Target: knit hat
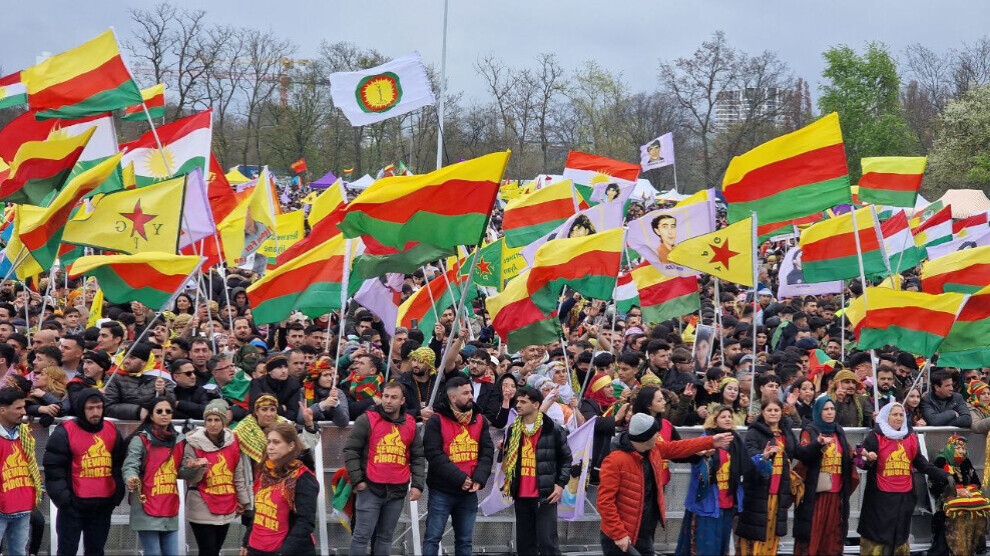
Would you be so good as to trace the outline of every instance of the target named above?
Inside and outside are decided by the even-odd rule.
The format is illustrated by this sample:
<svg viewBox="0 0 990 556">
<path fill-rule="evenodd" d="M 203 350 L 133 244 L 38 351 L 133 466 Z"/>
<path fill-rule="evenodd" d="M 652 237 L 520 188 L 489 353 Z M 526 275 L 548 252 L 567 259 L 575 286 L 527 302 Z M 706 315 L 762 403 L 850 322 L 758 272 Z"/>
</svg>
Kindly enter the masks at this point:
<svg viewBox="0 0 990 556">
<path fill-rule="evenodd" d="M 852 372 L 846 369 L 842 369 L 836 373 L 833 379 L 833 384 L 837 385 L 844 380 L 850 380 L 858 382 L 857 376 Z"/>
<path fill-rule="evenodd" d="M 634 442 L 644 442 L 648 441 L 658 433 L 660 428 L 655 418 L 644 413 L 638 413 L 633 415 L 628 428 L 629 439 Z"/>
<path fill-rule="evenodd" d="M 281 367 L 288 367 L 288 361 L 286 357 L 280 356 L 275 356 L 268 360 L 265 364 L 266 370 L 270 372 L 275 369 Z"/>
<path fill-rule="evenodd" d="M 221 399 L 215 399 L 207 404 L 203 416 L 204 420 L 211 415 L 217 415 L 223 422 L 224 426 L 228 426 L 228 414 L 229 406 L 225 400 Z"/>
<path fill-rule="evenodd" d="M 109 355 L 104 350 L 92 350 L 85 352 L 82 358 L 84 360 L 88 360 L 92 361 L 101 367 L 105 371 L 109 370 L 112 365 Z"/>
<path fill-rule="evenodd" d="M 141 360 L 146 362 L 150 359 L 152 346 L 150 344 L 142 343 L 136 343 L 131 350 L 130 355 Z"/>
<path fill-rule="evenodd" d="M 430 374 L 436 373 L 435 362 L 436 357 L 434 350 L 426 346 L 422 346 L 413 351 L 409 355 L 410 359 L 420 362 L 428 367 Z"/>
</svg>

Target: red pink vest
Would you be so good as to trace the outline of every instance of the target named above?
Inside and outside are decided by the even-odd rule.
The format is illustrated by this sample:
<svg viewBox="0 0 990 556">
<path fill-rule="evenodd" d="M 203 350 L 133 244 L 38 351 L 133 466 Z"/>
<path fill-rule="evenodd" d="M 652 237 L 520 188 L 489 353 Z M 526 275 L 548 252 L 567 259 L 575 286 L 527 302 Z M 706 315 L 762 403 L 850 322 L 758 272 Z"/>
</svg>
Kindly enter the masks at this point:
<svg viewBox="0 0 990 556">
<path fill-rule="evenodd" d="M 237 498 L 233 474 L 236 469 L 240 455 L 239 443 L 235 437 L 234 442 L 226 447 L 216 451 L 208 452 L 194 447 L 197 458 L 205 458 L 209 463 L 204 479 L 199 482 L 197 488 L 201 497 L 211 513 L 215 515 L 228 515 L 234 513 L 237 507 Z"/>
<path fill-rule="evenodd" d="M 661 428 L 658 437 L 658 442 L 670 442 L 672 438 L 672 434 L 673 428 L 671 423 L 665 419 L 661 419 Z M 671 478 L 671 474 L 669 468 L 669 461 L 666 459 L 662 459 L 661 479 L 662 483 L 659 488 L 664 488 L 669 482 Z"/>
<path fill-rule="evenodd" d="M 117 433 L 114 423 L 104 420 L 101 431 L 95 434 L 84 431 L 73 419 L 64 423 L 68 438 L 71 457 L 71 478 L 74 495 L 80 498 L 108 498 L 114 495 L 116 487 L 112 471 L 113 466 L 112 455 L 117 439 Z"/>
<path fill-rule="evenodd" d="M 33 484 L 27 459 L 20 440 L 9 440 L 0 438 L 0 513 L 11 514 L 26 512 L 32 510 L 35 502 L 37 485 Z"/>
<path fill-rule="evenodd" d="M 260 481 L 256 481 L 254 486 L 255 500 L 255 513 L 251 532 L 248 543 L 249 547 L 264 552 L 277 552 L 282 545 L 289 531 L 290 516 L 291 510 L 283 481 L 262 489 L 260 485 Z M 302 465 L 295 472 L 294 477 L 297 478 L 304 473 L 312 473 Z"/>
<path fill-rule="evenodd" d="M 179 497 L 177 485 L 177 471 L 180 465 L 183 452 L 183 443 L 178 443 L 172 448 L 154 445 L 143 435 L 139 435 L 146 451 L 144 470 L 142 480 L 142 494 L 147 497 L 142 507 L 147 515 L 157 517 L 173 517 L 178 515 L 179 505 Z"/>
<path fill-rule="evenodd" d="M 411 416 L 405 414 L 405 422 L 399 426 L 387 420 L 377 411 L 372 411 L 367 414 L 371 429 L 368 452 L 366 474 L 371 481 L 382 484 L 400 484 L 408 482 L 411 477 L 410 462 L 410 448 L 413 442 L 416 432 L 415 422 Z"/>
<path fill-rule="evenodd" d="M 470 477 L 477 466 L 480 435 L 482 431 L 482 417 L 477 415 L 472 423 L 466 426 L 444 416 L 440 416 L 441 428 L 444 450 L 449 460 Z"/>
<path fill-rule="evenodd" d="M 882 435 L 877 435 L 879 443 L 876 476 L 879 490 L 886 492 L 896 492 L 901 493 L 910 491 L 913 487 L 912 474 L 912 462 L 918 452 L 918 440 L 914 434 L 910 434 L 901 440 L 892 440 Z"/>
</svg>

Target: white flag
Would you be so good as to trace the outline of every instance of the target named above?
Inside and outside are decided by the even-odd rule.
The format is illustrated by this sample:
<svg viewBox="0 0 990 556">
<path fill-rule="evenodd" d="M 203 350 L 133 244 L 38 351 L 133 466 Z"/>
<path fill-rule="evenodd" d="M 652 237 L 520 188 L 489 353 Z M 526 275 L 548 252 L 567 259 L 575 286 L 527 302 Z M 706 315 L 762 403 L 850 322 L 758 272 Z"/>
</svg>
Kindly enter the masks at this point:
<svg viewBox="0 0 990 556">
<path fill-rule="evenodd" d="M 641 168 L 646 171 L 659 168 L 674 164 L 673 134 L 670 132 L 655 139 L 640 147 L 641 155 Z"/>
<path fill-rule="evenodd" d="M 353 126 L 361 126 L 371 124 L 434 104 L 435 100 L 423 62 L 418 52 L 370 69 L 353 72 L 340 72 L 330 74 L 332 100 L 335 105 L 342 110 Z"/>
</svg>

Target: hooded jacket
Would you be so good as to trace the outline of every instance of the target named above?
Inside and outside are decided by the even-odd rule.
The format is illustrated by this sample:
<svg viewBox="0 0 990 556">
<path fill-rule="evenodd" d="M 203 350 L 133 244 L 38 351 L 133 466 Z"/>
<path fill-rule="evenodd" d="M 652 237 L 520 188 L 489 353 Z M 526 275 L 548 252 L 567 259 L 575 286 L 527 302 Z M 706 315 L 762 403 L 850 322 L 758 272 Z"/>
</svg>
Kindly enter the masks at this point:
<svg viewBox="0 0 990 556">
<path fill-rule="evenodd" d="M 198 485 L 205 478 L 207 468 L 198 468 L 193 471 L 187 481 L 189 488 L 186 493 L 186 519 L 193 523 L 216 525 L 224 525 L 233 522 L 237 517 L 236 513 L 227 515 L 216 515 L 209 510 L 198 489 Z M 196 449 L 206 452 L 216 452 L 233 444 L 235 440 L 233 433 L 227 427 L 223 431 L 223 440 L 219 448 L 207 437 L 205 427 L 198 427 L 186 435 L 182 468 L 187 468 L 188 462 L 197 459 Z M 245 458 L 238 458 L 233 464 L 233 480 L 238 502 L 245 508 L 250 507 L 252 502 L 250 467 Z"/>
<path fill-rule="evenodd" d="M 441 417 L 457 423 L 457 420 L 446 398 L 437 403 L 436 412 L 426 423 L 423 433 L 424 454 L 428 463 L 427 484 L 431 490 L 437 490 L 449 494 L 463 494 L 467 492 L 461 489 L 468 475 L 451 461 L 444 450 L 444 441 L 442 433 Z M 494 447 L 489 430 L 489 422 L 482 414 L 477 405 L 472 402 L 472 417 L 470 423 L 474 424 L 480 419 L 482 423 L 478 445 L 478 454 L 477 465 L 471 477 L 473 482 L 485 485 L 491 473 L 494 454 Z"/>
<path fill-rule="evenodd" d="M 249 397 L 253 408 L 255 399 L 263 395 L 268 394 L 276 397 L 278 401 L 278 414 L 293 422 L 297 421 L 299 400 L 303 400 L 300 383 L 296 378 L 289 376 L 283 380 L 279 380 L 267 375 L 251 381 Z"/>
<path fill-rule="evenodd" d="M 136 375 L 131 375 L 118 370 L 114 376 L 108 375 L 105 381 L 105 403 L 104 416 L 117 419 L 137 421 L 141 419 L 140 409 L 151 402 L 156 398 L 155 384 L 158 377 L 146 374 Z M 165 379 L 165 395 L 174 401 L 174 383 Z M 73 402 L 72 407 L 76 407 Z"/>
<path fill-rule="evenodd" d="M 72 458 L 65 423 L 58 425 L 49 438 L 43 458 L 45 489 L 57 507 L 64 510 L 72 508 L 82 513 L 93 511 L 101 511 L 118 506 L 124 497 L 124 485 L 122 475 L 122 468 L 127 449 L 118 429 L 112 454 L 112 476 L 116 486 L 114 495 L 110 498 L 78 498 L 73 491 L 71 474 Z M 85 419 L 84 408 L 87 401 L 96 397 L 106 405 L 106 399 L 97 389 L 85 388 L 72 395 L 72 405 L 75 421 L 82 430 L 91 433 L 99 433 L 105 425 L 103 418 L 97 425 L 90 425 Z"/>
</svg>

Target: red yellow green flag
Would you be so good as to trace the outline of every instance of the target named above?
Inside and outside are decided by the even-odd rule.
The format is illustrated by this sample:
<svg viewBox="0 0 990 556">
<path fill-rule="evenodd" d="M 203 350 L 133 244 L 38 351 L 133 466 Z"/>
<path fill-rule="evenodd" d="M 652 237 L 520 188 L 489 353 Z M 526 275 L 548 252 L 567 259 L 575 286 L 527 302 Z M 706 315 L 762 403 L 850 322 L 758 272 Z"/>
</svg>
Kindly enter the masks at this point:
<svg viewBox="0 0 990 556">
<path fill-rule="evenodd" d="M 149 116 L 154 119 L 165 117 L 165 111 L 164 84 L 159 84 L 152 87 L 141 90 L 141 94 L 143 101 L 143 105 L 139 103 L 126 108 L 121 120 L 130 121 L 136 121 L 145 120 L 147 117 L 144 112 L 144 108 L 147 108 Z"/>
<path fill-rule="evenodd" d="M 980 368 L 990 366 L 990 286 L 972 294 L 964 306 L 944 341 L 939 348 L 939 366 L 956 367 L 964 369 Z"/>
<path fill-rule="evenodd" d="M 409 328 L 418 327 L 425 336 L 424 344 L 428 344 L 432 338 L 434 326 L 437 321 L 437 314 L 442 313 L 446 308 L 457 305 L 460 301 L 460 296 L 466 277 L 460 274 L 460 265 L 456 265 L 446 272 L 446 279 L 439 277 L 433 279 L 407 299 L 399 307 L 397 320 L 398 326 Z M 467 300 L 472 300 L 478 297 L 477 289 L 473 284 L 468 286 Z M 416 325 L 412 325 L 415 319 Z"/>
<path fill-rule="evenodd" d="M 95 277 L 106 299 L 114 303 L 126 303 L 132 301 L 138 301 L 151 308 L 166 308 L 172 297 L 184 284 L 189 277 L 200 265 L 201 257 L 176 255 L 168 253 L 145 252 L 132 255 L 97 255 L 80 257 L 68 269 L 70 278 L 82 275 Z"/>
<path fill-rule="evenodd" d="M 723 194 L 728 205 L 729 222 L 738 222 L 756 212 L 760 229 L 758 233 L 761 238 L 771 236 L 778 224 L 808 216 L 838 205 L 851 203 L 850 184 L 838 114 L 832 113 L 803 128 L 765 143 L 742 155 L 734 157 L 727 168 L 723 181 Z"/>
<path fill-rule="evenodd" d="M 946 293 L 935 295 L 920 292 L 898 291 L 885 288 L 867 288 L 864 294 L 852 301 L 845 314 L 854 328 L 860 350 L 873 349 L 891 345 L 908 352 L 929 357 L 937 351 L 953 325 L 968 296 L 960 293 Z"/>
<path fill-rule="evenodd" d="M 633 306 L 639 306 L 644 320 L 649 323 L 657 323 L 697 311 L 700 307 L 700 297 L 696 276 L 665 276 L 658 269 L 648 262 L 643 262 L 628 273 L 619 277 L 616 300 L 620 312 L 625 313 Z M 635 296 L 619 303 L 618 294 L 627 280 L 636 290 Z"/>
<path fill-rule="evenodd" d="M 65 138 L 25 142 L 18 150 L 8 172 L 0 172 L 0 202 L 41 205 L 51 193 L 60 189 L 68 178 L 94 132 L 96 128 L 91 129 L 76 136 Z"/>
<path fill-rule="evenodd" d="M 861 159 L 862 169 L 862 176 L 859 182 L 858 198 L 860 202 L 881 205 L 913 208 L 922 183 L 927 157 L 871 157 Z"/>
<path fill-rule="evenodd" d="M 921 275 L 923 291 L 933 294 L 948 292 L 955 292 L 971 294 L 981 290 L 990 284 L 990 246 L 983 246 L 954 252 L 934 260 L 923 263 Z"/>
<path fill-rule="evenodd" d="M 802 268 L 805 282 L 814 283 L 856 278 L 860 275 L 855 235 L 859 235 L 859 243 L 862 254 L 865 275 L 885 274 L 886 265 L 873 213 L 871 208 L 862 208 L 855 211 L 856 231 L 854 236 L 853 217 L 852 211 L 815 224 L 801 233 L 800 244 L 802 251 Z"/>
<path fill-rule="evenodd" d="M 526 270 L 508 282 L 502 292 L 486 299 L 486 306 L 491 318 L 492 325 L 501 339 L 506 342 L 509 352 L 518 351 L 530 345 L 546 345 L 560 339 L 562 331 L 555 307 L 548 316 L 533 303 L 528 288 L 530 270 Z"/>
<path fill-rule="evenodd" d="M 578 203 L 571 179 L 564 180 L 549 185 L 532 193 L 510 201 L 505 208 L 503 220 L 503 229 L 507 247 L 521 247 L 529 244 L 554 230 L 577 212 L 589 207 L 583 199 Z"/>
<path fill-rule="evenodd" d="M 21 72 L 21 79 L 26 88 L 29 107 L 39 119 L 52 118 L 77 118 L 124 108 L 142 102 L 141 93 L 124 63 L 113 30 L 108 30 L 97 37 L 73 49 L 51 57 L 39 64 Z"/>
<path fill-rule="evenodd" d="M 558 304 L 557 297 L 565 285 L 587 297 L 606 300 L 612 298 L 620 268 L 625 237 L 625 228 L 619 228 L 585 236 L 562 238 L 549 241 L 537 250 L 529 273 L 527 286 L 535 304 L 546 313 L 550 313 Z"/>
</svg>

